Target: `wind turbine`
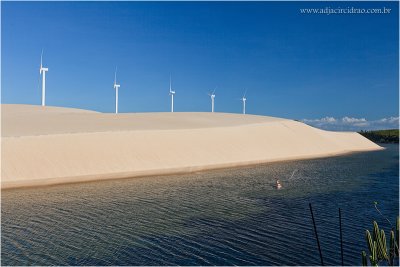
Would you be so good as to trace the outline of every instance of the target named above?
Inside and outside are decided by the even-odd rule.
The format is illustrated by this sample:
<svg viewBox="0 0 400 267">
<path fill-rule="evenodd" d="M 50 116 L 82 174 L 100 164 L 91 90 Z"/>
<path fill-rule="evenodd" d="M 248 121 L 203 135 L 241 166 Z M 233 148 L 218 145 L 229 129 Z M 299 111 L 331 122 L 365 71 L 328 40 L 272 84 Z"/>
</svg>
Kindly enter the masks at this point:
<svg viewBox="0 0 400 267">
<path fill-rule="evenodd" d="M 115 72 L 114 86 L 113 86 L 116 91 L 116 102 L 115 107 L 116 107 L 115 112 L 117 115 L 118 111 L 118 90 L 120 86 L 121 85 L 117 84 L 116 78 L 117 74 L 117 66 Z"/>
<path fill-rule="evenodd" d="M 42 76 L 42 106 L 45 106 L 45 92 L 46 78 L 46 73 L 48 70 L 48 68 L 43 67 L 43 50 L 42 48 L 41 58 L 40 69 L 40 73 Z"/>
<path fill-rule="evenodd" d="M 175 91 L 172 90 L 172 86 L 171 77 L 170 75 L 170 83 L 169 94 L 171 97 L 171 112 L 174 112 L 174 97 Z"/>
<path fill-rule="evenodd" d="M 246 90 L 243 96 L 240 100 L 244 101 L 243 102 L 243 114 L 246 114 L 246 99 L 247 101 L 246 96 L 247 90 Z"/>
<path fill-rule="evenodd" d="M 207 94 L 210 96 L 211 100 L 211 111 L 213 114 L 214 110 L 214 106 L 215 92 L 216 89 L 214 89 L 214 90 L 211 94 Z"/>
</svg>

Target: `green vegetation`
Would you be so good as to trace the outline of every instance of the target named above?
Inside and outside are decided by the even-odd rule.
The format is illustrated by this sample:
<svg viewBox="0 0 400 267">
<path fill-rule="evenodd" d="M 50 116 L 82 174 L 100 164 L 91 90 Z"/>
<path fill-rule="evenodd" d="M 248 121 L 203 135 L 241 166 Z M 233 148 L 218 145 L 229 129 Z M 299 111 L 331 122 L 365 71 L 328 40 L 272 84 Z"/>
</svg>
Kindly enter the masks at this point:
<svg viewBox="0 0 400 267">
<path fill-rule="evenodd" d="M 364 131 L 358 132 L 362 135 L 372 141 L 378 143 L 399 143 L 399 130 L 397 129 L 392 129 L 390 130 L 384 130 L 368 131 Z"/>
<path fill-rule="evenodd" d="M 376 221 L 373 222 L 374 228 L 372 236 L 368 229 L 365 235 L 368 247 L 370 254 L 369 259 L 371 266 L 378 266 L 381 261 L 385 262 L 384 266 L 385 265 L 393 266 L 395 258 L 399 257 L 399 217 L 397 217 L 396 225 L 396 229 L 392 229 L 390 232 L 389 251 L 387 247 L 386 238 L 384 230 L 380 230 Z M 363 250 L 361 254 L 362 260 L 362 265 L 367 267 L 368 263 L 368 258 L 366 253 Z M 396 232 L 396 237 L 394 236 Z"/>
</svg>

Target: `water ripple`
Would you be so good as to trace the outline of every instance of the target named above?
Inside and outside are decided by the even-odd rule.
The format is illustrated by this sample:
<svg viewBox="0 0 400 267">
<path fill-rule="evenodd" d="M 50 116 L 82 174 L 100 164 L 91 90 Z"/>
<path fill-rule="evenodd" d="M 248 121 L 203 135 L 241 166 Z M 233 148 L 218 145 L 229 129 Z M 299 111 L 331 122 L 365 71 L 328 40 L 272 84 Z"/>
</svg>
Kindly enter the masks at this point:
<svg viewBox="0 0 400 267">
<path fill-rule="evenodd" d="M 140 178 L 3 191 L 2 196 L 2 246 L 1 256 L 3 265 L 217 265 L 319 265 L 319 257 L 308 207 L 308 202 L 312 202 L 325 262 L 329 265 L 340 265 L 340 250 L 338 226 L 338 208 L 342 207 L 345 264 L 360 265 L 359 252 L 365 248 L 364 230 L 371 227 L 371 220 L 376 219 L 385 230 L 389 229 L 387 223 L 377 215 L 371 203 L 379 200 L 381 211 L 393 221 L 396 214 L 390 213 L 398 208 L 398 146 L 389 146 L 388 150 L 323 159 L 277 163 L 240 168 L 162 177 Z M 273 185 L 278 176 L 284 185 L 283 190 L 276 190 Z M 299 169 L 293 178 L 289 179 L 293 169 Z"/>
</svg>

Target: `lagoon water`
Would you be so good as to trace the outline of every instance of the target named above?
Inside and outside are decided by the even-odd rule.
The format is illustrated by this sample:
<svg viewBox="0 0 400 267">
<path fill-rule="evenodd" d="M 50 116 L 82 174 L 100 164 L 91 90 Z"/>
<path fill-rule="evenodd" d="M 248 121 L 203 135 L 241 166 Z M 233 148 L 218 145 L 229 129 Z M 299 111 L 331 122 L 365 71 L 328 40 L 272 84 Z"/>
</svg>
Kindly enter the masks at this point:
<svg viewBox="0 0 400 267">
<path fill-rule="evenodd" d="M 344 264 L 349 265 L 361 265 L 360 252 L 366 249 L 364 234 L 366 227 L 371 229 L 374 218 L 387 231 L 391 226 L 375 210 L 373 202 L 377 200 L 379 209 L 393 224 L 399 209 L 399 168 L 398 145 L 386 145 L 387 150 L 354 154 L 338 157 L 267 164 L 242 168 L 219 170 L 182 175 L 138 178 L 2 191 L 1 230 L 1 265 L 319 265 L 320 261 L 308 205 L 312 203 L 325 264 L 330 265 L 341 265 L 340 256 L 338 208 L 342 209 L 344 249 Z M 274 185 L 276 177 L 284 184 L 282 190 L 275 190 Z"/>
</svg>

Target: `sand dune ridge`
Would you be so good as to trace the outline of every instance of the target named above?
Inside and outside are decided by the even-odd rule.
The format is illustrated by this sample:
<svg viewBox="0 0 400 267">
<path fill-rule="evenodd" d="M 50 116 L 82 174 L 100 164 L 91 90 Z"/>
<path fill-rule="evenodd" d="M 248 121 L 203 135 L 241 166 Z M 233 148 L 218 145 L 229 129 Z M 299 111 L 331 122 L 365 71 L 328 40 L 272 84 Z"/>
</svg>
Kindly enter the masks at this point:
<svg viewBox="0 0 400 267">
<path fill-rule="evenodd" d="M 196 171 L 207 169 L 236 166 L 284 160 L 311 158 L 337 155 L 350 152 L 376 150 L 382 148 L 357 133 L 323 131 L 293 120 L 262 116 L 220 113 L 160 113 L 108 114 L 76 110 L 69 112 L 67 108 L 46 107 L 23 105 L 2 105 L 2 188 L 7 188 L 117 178 Z"/>
</svg>

